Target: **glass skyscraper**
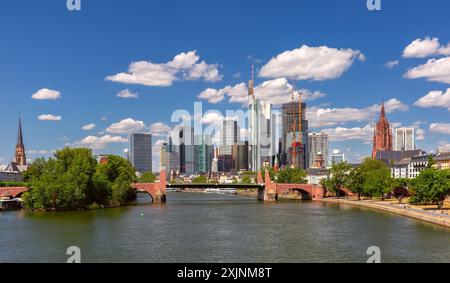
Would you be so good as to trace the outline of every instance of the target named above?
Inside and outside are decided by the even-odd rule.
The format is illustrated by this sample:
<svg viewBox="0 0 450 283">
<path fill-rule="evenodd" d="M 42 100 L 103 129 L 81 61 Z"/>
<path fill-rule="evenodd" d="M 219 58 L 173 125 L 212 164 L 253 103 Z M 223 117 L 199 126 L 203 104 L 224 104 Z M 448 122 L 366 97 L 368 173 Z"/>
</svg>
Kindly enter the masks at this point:
<svg viewBox="0 0 450 283">
<path fill-rule="evenodd" d="M 152 172 L 152 134 L 130 134 L 130 161 L 133 166 L 137 172 L 141 173 Z"/>
</svg>

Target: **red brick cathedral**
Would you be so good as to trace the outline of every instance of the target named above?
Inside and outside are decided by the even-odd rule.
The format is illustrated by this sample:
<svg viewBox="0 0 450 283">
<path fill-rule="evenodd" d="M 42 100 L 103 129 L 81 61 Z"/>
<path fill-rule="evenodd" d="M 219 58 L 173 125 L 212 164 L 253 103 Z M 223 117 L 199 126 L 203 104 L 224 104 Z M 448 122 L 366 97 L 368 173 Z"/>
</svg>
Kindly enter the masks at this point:
<svg viewBox="0 0 450 283">
<path fill-rule="evenodd" d="M 384 102 L 383 102 L 381 110 L 381 116 L 379 120 L 376 125 L 374 132 L 372 157 L 376 159 L 377 152 L 382 151 L 389 151 L 393 149 L 393 145 L 392 130 L 388 121 L 386 117 Z"/>
</svg>

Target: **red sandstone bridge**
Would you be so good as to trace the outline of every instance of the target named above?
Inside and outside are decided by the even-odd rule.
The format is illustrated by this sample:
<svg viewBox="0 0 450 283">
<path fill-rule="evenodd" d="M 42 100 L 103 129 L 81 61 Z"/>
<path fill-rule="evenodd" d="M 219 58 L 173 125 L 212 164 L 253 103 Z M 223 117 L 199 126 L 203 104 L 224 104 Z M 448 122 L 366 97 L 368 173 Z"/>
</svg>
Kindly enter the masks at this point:
<svg viewBox="0 0 450 283">
<path fill-rule="evenodd" d="M 263 180 L 261 172 L 258 173 L 257 184 L 246 185 L 234 184 L 168 184 L 164 181 L 157 183 L 136 183 L 131 185 L 139 192 L 143 192 L 148 193 L 151 197 L 153 202 L 157 203 L 166 202 L 166 188 L 176 188 L 181 190 L 190 189 L 206 189 L 210 188 L 229 189 L 258 189 L 258 200 L 265 201 L 277 201 L 279 196 L 289 192 L 298 192 L 310 199 L 320 199 L 324 197 L 326 193 L 325 189 L 323 187 L 306 184 L 279 184 L 272 182 L 268 171 L 265 172 L 265 181 Z M 5 196 L 11 196 L 14 198 L 19 198 L 29 189 L 25 187 L 0 187 L 0 197 Z M 166 180 L 166 173 L 163 169 L 160 174 L 160 180 Z M 346 195 L 350 196 L 353 194 L 347 189 L 340 190 Z"/>
<path fill-rule="evenodd" d="M 257 184 L 248 185 L 230 184 L 168 184 L 165 182 L 166 178 L 166 173 L 163 169 L 160 174 L 160 183 L 136 183 L 131 185 L 139 192 L 147 192 L 155 203 L 166 202 L 166 188 L 176 188 L 181 190 L 190 189 L 206 189 L 211 188 L 234 189 L 232 188 L 241 189 L 258 189 L 258 200 L 265 201 L 277 201 L 279 196 L 286 193 L 295 191 L 300 193 L 310 199 L 320 199 L 324 197 L 326 193 L 325 189 L 323 187 L 306 184 L 279 184 L 272 182 L 268 171 L 265 172 L 265 182 L 260 171 L 258 174 Z M 342 189 L 342 192 L 350 196 L 353 194 L 347 189 Z"/>
<path fill-rule="evenodd" d="M 0 198 L 2 197 L 11 196 L 14 198 L 18 198 L 22 197 L 23 193 L 24 193 L 29 189 L 25 187 L 0 187 Z"/>
</svg>

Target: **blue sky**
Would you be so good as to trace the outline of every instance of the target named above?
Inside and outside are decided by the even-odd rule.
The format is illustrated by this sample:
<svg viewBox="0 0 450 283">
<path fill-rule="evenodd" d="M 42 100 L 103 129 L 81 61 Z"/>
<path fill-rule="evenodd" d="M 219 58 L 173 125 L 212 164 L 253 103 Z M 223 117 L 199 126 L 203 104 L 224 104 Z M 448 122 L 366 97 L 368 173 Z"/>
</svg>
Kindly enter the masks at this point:
<svg viewBox="0 0 450 283">
<path fill-rule="evenodd" d="M 239 84 L 249 80 L 251 65 L 256 64 L 256 85 L 267 84 L 260 88 L 262 94 L 282 99 L 291 85 L 312 93 L 308 104 L 313 130 L 328 132 L 333 140 L 331 147 L 345 151 L 352 162 L 371 154 L 370 133 L 378 105 L 384 98 L 389 104 L 389 120 L 396 125 L 417 127 L 419 138 L 416 145 L 429 151 L 450 143 L 450 90 L 450 30 L 450 2 L 443 0 L 419 1 L 382 1 L 382 11 L 367 11 L 365 0 L 338 1 L 321 0 L 241 1 L 172 1 L 81 0 L 82 11 L 67 11 L 65 0 L 41 0 L 37 1 L 5 0 L 0 11 L 0 118 L 2 122 L 0 140 L 0 164 L 13 157 L 17 131 L 17 114 L 22 113 L 25 143 L 30 159 L 48 155 L 52 151 L 70 145 L 93 146 L 98 153 L 120 153 L 126 146 L 127 132 L 135 129 L 163 133 L 169 125 L 172 112 L 178 109 L 193 111 L 193 101 L 202 101 L 204 110 L 242 109 L 242 104 L 229 102 L 233 95 L 230 90 L 236 87 L 234 95 L 239 98 Z M 120 98 L 116 95 L 125 89 L 139 98 Z M 130 63 L 139 62 L 134 73 L 129 69 Z M 205 89 L 211 89 L 202 96 L 213 100 L 198 98 Z M 95 124 L 90 130 L 82 130 L 83 126 Z M 164 139 L 161 133 L 154 141 Z M 385 65 L 392 61 L 391 68 Z"/>
</svg>

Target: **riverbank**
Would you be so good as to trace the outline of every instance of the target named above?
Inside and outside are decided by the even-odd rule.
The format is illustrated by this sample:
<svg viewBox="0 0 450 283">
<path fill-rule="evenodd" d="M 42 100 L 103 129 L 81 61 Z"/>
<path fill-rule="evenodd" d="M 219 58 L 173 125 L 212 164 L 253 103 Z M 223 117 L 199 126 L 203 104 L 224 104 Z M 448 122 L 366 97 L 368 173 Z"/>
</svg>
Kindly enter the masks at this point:
<svg viewBox="0 0 450 283">
<path fill-rule="evenodd" d="M 317 201 L 332 203 L 343 204 L 362 207 L 370 208 L 387 212 L 408 217 L 416 219 L 443 226 L 450 228 L 450 216 L 443 214 L 439 211 L 440 212 L 430 210 L 430 211 L 418 208 L 412 207 L 407 204 L 398 204 L 398 202 L 385 201 L 377 200 L 360 200 L 362 201 L 347 199 L 325 198 Z"/>
</svg>

